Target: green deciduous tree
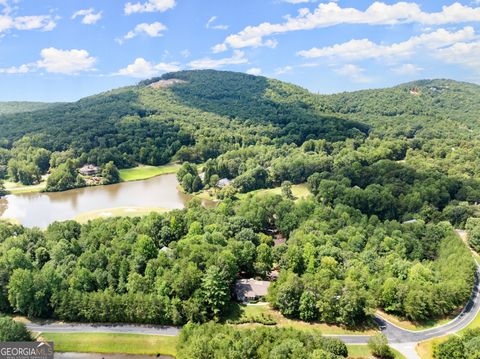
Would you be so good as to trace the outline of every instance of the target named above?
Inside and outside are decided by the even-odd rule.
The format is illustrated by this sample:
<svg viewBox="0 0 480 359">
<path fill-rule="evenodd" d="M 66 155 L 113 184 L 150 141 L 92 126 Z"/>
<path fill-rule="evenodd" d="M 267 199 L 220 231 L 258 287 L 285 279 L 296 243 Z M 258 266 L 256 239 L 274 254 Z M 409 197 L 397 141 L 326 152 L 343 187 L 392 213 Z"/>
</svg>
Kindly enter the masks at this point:
<svg viewBox="0 0 480 359">
<path fill-rule="evenodd" d="M 13 342 L 32 341 L 33 339 L 31 334 L 26 328 L 24 324 L 13 320 L 11 318 L 0 316 L 0 342 Z"/>
<path fill-rule="evenodd" d="M 102 175 L 104 184 L 112 184 L 120 182 L 120 174 L 117 167 L 115 165 L 113 161 L 110 161 L 103 167 L 101 175 Z"/>
<path fill-rule="evenodd" d="M 368 343 L 368 347 L 369 347 L 373 355 L 379 358 L 386 359 L 393 359 L 395 356 L 393 352 L 388 345 L 388 341 L 386 337 L 382 334 L 377 334 L 369 339 Z"/>
<path fill-rule="evenodd" d="M 229 289 L 228 284 L 222 273 L 221 269 L 216 266 L 210 266 L 207 271 L 202 281 L 202 296 L 206 306 L 207 311 L 215 318 L 218 319 L 228 303 L 229 297 Z"/>
</svg>

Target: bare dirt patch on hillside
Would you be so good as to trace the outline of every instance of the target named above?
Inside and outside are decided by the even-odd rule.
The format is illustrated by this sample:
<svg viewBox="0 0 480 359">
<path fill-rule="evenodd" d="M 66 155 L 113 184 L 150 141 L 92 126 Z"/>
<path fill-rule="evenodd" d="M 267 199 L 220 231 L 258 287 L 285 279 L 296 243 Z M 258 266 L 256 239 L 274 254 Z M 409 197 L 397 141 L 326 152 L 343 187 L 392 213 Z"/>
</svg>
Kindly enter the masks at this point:
<svg viewBox="0 0 480 359">
<path fill-rule="evenodd" d="M 170 87 L 174 85 L 186 83 L 188 82 L 183 80 L 177 79 L 169 79 L 167 80 L 161 80 L 153 83 L 148 86 L 155 89 L 163 88 L 167 88 Z"/>
</svg>

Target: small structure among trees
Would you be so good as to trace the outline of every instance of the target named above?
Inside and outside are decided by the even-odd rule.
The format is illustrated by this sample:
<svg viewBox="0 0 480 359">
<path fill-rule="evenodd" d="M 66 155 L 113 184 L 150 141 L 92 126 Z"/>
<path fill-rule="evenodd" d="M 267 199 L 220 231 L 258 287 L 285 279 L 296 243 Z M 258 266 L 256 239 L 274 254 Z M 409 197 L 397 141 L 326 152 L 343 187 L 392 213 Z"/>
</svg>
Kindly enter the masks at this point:
<svg viewBox="0 0 480 359">
<path fill-rule="evenodd" d="M 241 279 L 236 281 L 235 288 L 235 292 L 237 300 L 246 303 L 264 298 L 267 294 L 270 283 L 269 281 L 261 281 L 253 279 Z"/>
<path fill-rule="evenodd" d="M 217 187 L 220 188 L 224 188 L 231 185 L 232 183 L 232 181 L 227 178 L 221 178 L 216 184 Z"/>
<path fill-rule="evenodd" d="M 86 164 L 81 168 L 79 169 L 79 173 L 84 176 L 92 176 L 97 174 L 100 172 L 100 168 L 99 167 L 92 164 Z"/>
</svg>

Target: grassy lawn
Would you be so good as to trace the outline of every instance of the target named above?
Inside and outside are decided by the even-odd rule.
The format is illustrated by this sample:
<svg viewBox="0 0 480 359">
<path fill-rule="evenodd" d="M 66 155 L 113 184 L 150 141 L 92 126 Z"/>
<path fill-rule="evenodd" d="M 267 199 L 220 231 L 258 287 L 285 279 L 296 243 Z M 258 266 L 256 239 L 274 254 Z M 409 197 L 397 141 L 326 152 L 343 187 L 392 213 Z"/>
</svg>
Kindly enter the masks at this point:
<svg viewBox="0 0 480 359">
<path fill-rule="evenodd" d="M 460 312 L 460 310 L 447 317 L 435 320 L 435 319 L 423 322 L 412 322 L 408 320 L 400 318 L 394 315 L 386 313 L 380 310 L 377 310 L 377 314 L 378 314 L 390 322 L 401 328 L 408 330 L 414 331 L 418 331 L 428 329 L 445 324 L 454 319 L 456 315 Z"/>
<path fill-rule="evenodd" d="M 167 165 L 157 167 L 153 166 L 140 166 L 133 168 L 127 169 L 123 169 L 119 170 L 120 174 L 121 181 L 131 181 L 142 180 L 150 178 L 164 174 L 176 173 L 181 166 L 177 164 L 169 164 Z"/>
<path fill-rule="evenodd" d="M 93 333 L 42 333 L 41 338 L 55 343 L 55 350 L 61 352 L 108 353 L 117 353 L 147 355 L 155 355 L 159 354 L 175 356 L 178 337 L 169 336 L 147 335 L 125 334 Z"/>
<path fill-rule="evenodd" d="M 373 358 L 373 356 L 367 345 L 347 345 L 349 354 L 349 358 L 355 359 L 364 358 Z M 392 349 L 395 355 L 395 359 L 407 359 L 402 354 L 397 351 L 393 349 Z"/>
<path fill-rule="evenodd" d="M 29 185 L 29 186 L 14 182 L 9 181 L 5 181 L 4 183 L 5 187 L 9 192 L 11 194 L 34 193 L 39 192 L 43 190 L 46 186 L 46 181 L 44 180 L 38 184 L 34 185 Z"/>
<path fill-rule="evenodd" d="M 153 212 L 163 213 L 168 211 L 168 209 L 162 208 L 154 208 L 132 207 L 120 207 L 118 208 L 104 209 L 87 212 L 80 214 L 73 219 L 80 223 L 86 223 L 90 220 L 101 218 L 122 217 L 136 217 L 145 216 Z"/>
<path fill-rule="evenodd" d="M 292 192 L 294 196 L 298 199 L 303 199 L 307 197 L 311 194 L 306 183 L 304 183 L 305 184 L 292 185 Z M 281 187 L 275 187 L 277 188 L 267 189 L 263 189 L 254 191 L 247 193 L 239 194 L 238 197 L 241 198 L 245 197 L 252 194 L 261 196 L 267 194 L 276 194 L 280 195 L 282 194 Z"/>
<path fill-rule="evenodd" d="M 227 319 L 230 320 L 235 320 L 254 319 L 251 321 L 255 322 L 255 318 L 260 318 L 260 317 L 273 319 L 278 327 L 290 327 L 303 330 L 318 330 L 324 334 L 338 334 L 361 335 L 375 334 L 377 332 L 374 327 L 358 328 L 346 328 L 339 326 L 331 325 L 323 323 L 309 323 L 298 320 L 289 319 L 285 317 L 279 312 L 270 308 L 269 304 L 261 305 L 238 305 L 231 310 L 231 313 Z M 249 323 L 247 324 L 239 324 L 239 326 L 248 328 L 257 326 L 262 324 L 254 323 Z"/>
<path fill-rule="evenodd" d="M 417 344 L 416 350 L 419 356 L 423 359 L 433 359 L 433 354 L 434 346 L 441 343 L 445 341 L 450 337 L 446 336 L 430 340 Z"/>
</svg>

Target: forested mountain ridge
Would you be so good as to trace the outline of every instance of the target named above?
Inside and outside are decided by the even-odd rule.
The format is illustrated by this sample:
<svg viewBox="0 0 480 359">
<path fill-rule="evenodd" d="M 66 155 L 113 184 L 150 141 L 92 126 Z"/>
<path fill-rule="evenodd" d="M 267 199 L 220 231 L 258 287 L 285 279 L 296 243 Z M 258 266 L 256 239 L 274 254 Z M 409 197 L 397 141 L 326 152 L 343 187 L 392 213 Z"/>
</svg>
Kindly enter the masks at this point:
<svg viewBox="0 0 480 359">
<path fill-rule="evenodd" d="M 391 159 L 404 160 L 406 155 L 418 155 L 419 151 L 408 152 L 407 148 L 414 147 L 421 152 L 423 158 L 432 156 L 428 146 L 418 146 L 418 141 L 423 139 L 463 151 L 466 146 L 470 148 L 479 128 L 477 115 L 480 111 L 479 86 L 448 80 L 425 80 L 401 85 L 389 89 L 369 90 L 331 95 L 315 95 L 297 86 L 259 76 L 209 70 L 170 72 L 159 78 L 142 81 L 138 85 L 121 88 L 85 98 L 74 103 L 56 104 L 39 110 L 21 113 L 0 114 L 0 180 L 7 177 L 28 184 L 35 183 L 42 174 L 68 160 L 75 160 L 77 167 L 87 162 L 102 166 L 111 161 L 121 169 L 139 164 L 160 165 L 175 160 L 200 163 L 249 146 L 263 145 L 278 149 L 284 145 L 299 146 L 309 140 L 323 139 L 331 143 L 340 142 L 349 138 L 360 142 L 368 137 L 401 140 L 405 148 Z M 223 172 L 225 176 L 237 176 L 245 169 Z M 269 160 L 265 159 L 256 164 L 270 165 Z M 449 165 L 437 161 L 444 171 Z M 457 129 L 453 137 L 450 133 L 453 127 Z"/>
<path fill-rule="evenodd" d="M 66 103 L 33 112 L 19 113 L 0 116 L 0 178 L 8 177 L 26 184 L 34 183 L 50 167 L 54 168 L 68 160 L 75 160 L 78 164 L 91 163 L 102 165 L 112 161 L 120 168 L 130 167 L 137 164 L 160 165 L 175 159 L 202 162 L 231 150 L 258 143 L 273 145 L 294 143 L 298 145 L 308 139 L 323 138 L 333 141 L 340 141 L 350 137 L 364 138 L 368 131 L 368 126 L 354 121 L 320 113 L 310 104 L 314 102 L 314 96 L 295 86 L 244 74 L 212 71 L 189 71 L 164 75 L 163 79 L 174 77 L 187 78 L 183 83 L 163 88 L 152 88 L 145 82 L 135 86 L 125 87 L 85 98 L 75 103 Z M 42 156 L 37 155 L 41 148 Z"/>
<path fill-rule="evenodd" d="M 403 136 L 409 138 L 417 137 L 436 138 L 443 137 L 453 126 L 457 127 L 455 136 L 467 138 L 479 133 L 480 109 L 480 85 L 443 79 L 434 80 L 420 80 L 399 85 L 391 88 L 360 91 L 318 96 L 318 100 L 322 109 L 327 112 L 340 113 L 351 119 L 360 119 L 374 128 L 374 132 L 381 136 L 396 137 Z"/>
<path fill-rule="evenodd" d="M 405 83 L 391 88 L 366 90 L 328 95 L 320 95 L 324 100 L 328 109 L 333 112 L 346 113 L 367 113 L 387 116 L 410 115 L 437 115 L 444 118 L 455 117 L 460 121 L 480 111 L 480 86 L 475 84 L 444 79 L 436 79 L 434 80 L 422 80 Z"/>
</svg>

